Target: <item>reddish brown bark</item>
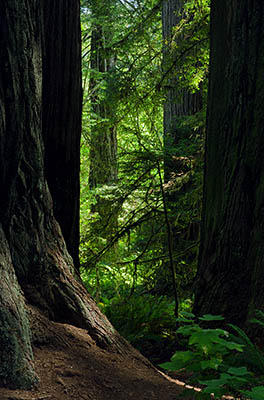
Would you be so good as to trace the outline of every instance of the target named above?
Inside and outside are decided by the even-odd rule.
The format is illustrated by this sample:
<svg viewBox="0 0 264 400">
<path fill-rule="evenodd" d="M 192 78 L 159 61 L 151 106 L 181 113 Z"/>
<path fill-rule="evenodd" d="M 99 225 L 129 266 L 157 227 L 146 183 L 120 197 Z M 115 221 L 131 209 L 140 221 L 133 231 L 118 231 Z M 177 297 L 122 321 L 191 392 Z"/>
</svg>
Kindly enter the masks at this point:
<svg viewBox="0 0 264 400">
<path fill-rule="evenodd" d="M 54 215 L 59 223 L 69 252 L 73 258 L 75 267 L 79 268 L 79 215 L 80 181 L 79 177 L 80 167 L 81 108 L 82 102 L 81 75 L 81 50 L 80 27 L 80 8 L 79 1 L 67 0 L 62 1 L 46 0 L 43 3 L 44 29 L 43 50 L 43 101 L 42 108 L 43 134 L 45 146 L 45 172 L 53 202 Z"/>
<path fill-rule="evenodd" d="M 87 329 L 98 345 L 115 351 L 133 353 L 131 347 L 122 339 L 103 315 L 88 294 L 75 273 L 73 262 L 69 254 L 59 225 L 54 216 L 53 201 L 46 178 L 44 163 L 50 153 L 45 151 L 42 133 L 43 124 L 42 93 L 42 67 L 45 63 L 46 54 L 43 50 L 43 14 L 39 4 L 32 0 L 3 0 L 0 4 L 0 165 L 0 184 L 1 188 L 0 211 L 0 383 L 18 387 L 28 387 L 36 383 L 36 378 L 33 368 L 31 346 L 31 336 L 25 308 L 25 301 L 36 306 L 49 317 L 57 321 L 68 322 Z M 57 156 L 61 163 L 74 156 L 67 146 L 76 141 L 69 135 L 61 148 L 57 146 L 59 139 L 54 137 L 54 147 L 58 152 Z M 61 86 L 60 97 L 75 95 L 76 86 L 69 79 L 66 87 Z M 58 131 L 58 122 L 52 112 L 49 120 L 50 130 L 55 136 Z M 73 52 L 66 68 L 71 69 L 71 65 L 79 62 L 78 51 Z M 80 45 L 75 34 L 68 36 L 68 48 Z M 74 0 L 66 11 L 70 14 L 74 9 L 76 22 L 79 2 Z M 80 108 L 77 107 L 71 111 L 79 115 L 69 117 L 69 121 L 80 121 Z M 54 4 L 54 11 L 66 3 L 56 0 Z M 57 57 L 56 44 L 48 57 Z M 65 111 L 66 104 L 62 98 L 62 109 L 64 117 L 69 110 Z M 73 69 L 78 76 L 71 78 L 78 82 L 79 68 Z M 58 32 L 61 33 L 61 20 L 58 16 Z M 75 166 L 79 163 L 77 151 L 75 155 Z M 46 133 L 45 142 L 53 139 Z M 63 69 L 61 77 L 57 75 L 65 83 Z M 52 97 L 55 89 L 51 87 L 50 93 Z M 55 182 L 57 169 L 53 169 Z M 43 84 L 47 85 L 47 79 L 43 79 Z M 60 41 L 54 39 L 60 48 Z M 50 102 L 54 107 L 53 97 Z M 69 170 L 66 164 L 65 173 Z M 60 155 L 65 151 L 66 155 Z"/>
<path fill-rule="evenodd" d="M 263 207 L 264 189 L 263 178 L 264 174 L 263 151 L 264 146 L 263 123 L 263 109 L 264 87 L 263 83 L 264 61 L 264 44 L 259 38 L 263 36 L 264 30 L 263 18 L 264 12 L 264 2 L 231 1 L 225 0 L 220 3 L 213 0 L 211 11 L 211 54 L 207 136 L 206 143 L 206 159 L 202 232 L 195 305 L 194 312 L 201 313 L 223 314 L 229 322 L 244 325 L 255 308 L 264 308 L 264 295 L 262 284 L 264 278 L 263 259 L 264 250 L 263 245 Z"/>
</svg>

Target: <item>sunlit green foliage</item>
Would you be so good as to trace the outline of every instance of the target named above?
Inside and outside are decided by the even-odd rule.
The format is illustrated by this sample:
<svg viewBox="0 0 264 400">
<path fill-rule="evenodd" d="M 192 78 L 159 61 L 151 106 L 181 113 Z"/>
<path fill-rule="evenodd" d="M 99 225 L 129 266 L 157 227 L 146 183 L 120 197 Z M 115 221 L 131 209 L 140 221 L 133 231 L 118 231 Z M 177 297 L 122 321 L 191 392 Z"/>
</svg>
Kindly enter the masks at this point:
<svg viewBox="0 0 264 400">
<path fill-rule="evenodd" d="M 102 121 L 90 111 L 89 79 L 91 72 L 89 65 L 90 33 L 94 17 L 91 13 L 91 5 L 101 7 L 109 3 L 83 0 L 82 5 L 84 99 L 81 186 L 81 243 L 80 252 L 83 278 L 90 291 L 113 322 L 122 318 L 114 304 L 122 304 L 123 317 L 129 308 L 125 301 L 130 292 L 131 311 L 140 305 L 143 309 L 137 311 L 145 320 L 144 328 L 135 333 L 130 323 L 131 338 L 128 331 L 122 333 L 134 343 L 134 336 L 141 337 L 151 323 L 152 315 L 147 312 L 148 304 L 157 302 L 155 313 L 166 314 L 166 307 L 170 309 L 172 294 L 171 276 L 167 268 L 168 252 L 166 245 L 166 230 L 158 167 L 163 168 L 164 155 L 163 142 L 163 115 L 164 87 L 172 66 L 168 65 L 165 73 L 162 58 L 161 0 L 125 1 L 111 1 L 111 20 L 98 18 L 98 22 L 111 28 L 111 37 L 105 45 L 115 56 L 115 69 L 108 74 L 99 73 L 96 77 L 99 90 L 99 97 L 115 107 L 115 121 L 118 137 L 118 184 L 106 185 L 90 190 L 88 185 L 89 163 L 89 138 L 98 123 L 111 123 L 111 121 Z M 178 171 L 173 182 L 174 190 L 182 195 L 178 197 L 177 213 L 171 222 L 171 227 L 177 234 L 177 241 L 174 245 L 174 258 L 181 298 L 191 299 L 190 288 L 195 273 L 199 241 L 203 140 L 206 102 L 204 100 L 204 110 L 197 115 L 185 117 L 178 121 L 179 129 L 188 133 L 170 153 L 186 161 L 188 171 Z M 186 1 L 182 19 L 175 31 L 175 39 L 172 43 L 171 50 L 177 63 L 180 85 L 193 91 L 202 90 L 204 98 L 207 89 L 208 51 L 208 1 Z M 90 226 L 99 216 L 90 211 L 98 193 L 111 201 L 119 215 L 118 228 L 109 243 L 100 233 L 95 239 Z M 138 295 L 143 292 L 150 296 L 143 296 L 141 304 Z M 192 190 L 186 190 L 191 181 Z M 167 330 L 172 330 L 170 321 Z"/>
<path fill-rule="evenodd" d="M 181 20 L 177 27 L 174 30 L 174 40 L 172 43 L 172 50 L 178 54 L 179 54 L 180 62 L 175 61 L 180 72 L 179 79 L 183 86 L 190 88 L 194 91 L 199 90 L 201 85 L 206 85 L 206 77 L 208 73 L 209 57 L 208 46 L 209 32 L 210 0 L 190 0 L 185 2 Z"/>
<path fill-rule="evenodd" d="M 169 358 L 176 344 L 176 338 L 175 334 L 176 324 L 174 312 L 175 304 L 173 299 L 170 296 L 150 294 L 146 287 L 147 274 L 152 272 L 142 267 L 137 270 L 136 266 L 124 263 L 120 265 L 115 265 L 111 266 L 101 262 L 97 266 L 90 274 L 83 273 L 83 280 L 89 292 L 96 299 L 99 306 L 115 327 L 123 336 L 154 362 L 160 362 Z M 190 310 L 190 302 L 187 301 L 180 304 L 181 310 Z M 137 274 L 140 276 L 136 279 Z"/>
</svg>

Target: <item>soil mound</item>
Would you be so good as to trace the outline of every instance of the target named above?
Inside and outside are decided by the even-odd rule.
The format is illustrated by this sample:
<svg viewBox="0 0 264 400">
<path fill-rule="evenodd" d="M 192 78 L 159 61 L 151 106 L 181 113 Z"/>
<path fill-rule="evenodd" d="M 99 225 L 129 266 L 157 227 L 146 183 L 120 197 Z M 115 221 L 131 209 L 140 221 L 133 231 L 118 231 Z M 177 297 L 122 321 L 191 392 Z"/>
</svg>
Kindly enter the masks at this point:
<svg viewBox="0 0 264 400">
<path fill-rule="evenodd" d="M 40 381 L 38 387 L 32 391 L 12 390 L 0 388 L 0 400 L 130 400 L 177 400 L 183 388 L 183 383 L 165 376 L 156 369 L 138 353 L 138 357 L 131 358 L 127 355 L 112 353 L 98 347 L 85 330 L 74 327 L 70 325 L 52 322 L 30 307 L 34 345 L 35 366 Z"/>
</svg>

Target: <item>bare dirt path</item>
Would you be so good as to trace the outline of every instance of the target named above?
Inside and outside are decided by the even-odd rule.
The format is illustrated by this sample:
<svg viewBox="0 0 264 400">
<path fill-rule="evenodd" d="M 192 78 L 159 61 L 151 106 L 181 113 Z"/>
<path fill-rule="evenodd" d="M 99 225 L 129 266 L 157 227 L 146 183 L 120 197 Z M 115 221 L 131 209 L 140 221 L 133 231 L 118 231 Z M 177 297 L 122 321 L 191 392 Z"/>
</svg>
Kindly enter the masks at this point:
<svg viewBox="0 0 264 400">
<path fill-rule="evenodd" d="M 177 400 L 183 387 L 180 382 L 166 377 L 161 374 L 146 360 L 141 357 L 132 360 L 126 355 L 110 353 L 98 347 L 90 337 L 85 330 L 74 327 L 70 325 L 51 322 L 43 317 L 33 319 L 35 365 L 40 381 L 38 388 L 32 391 L 8 390 L 0 387 L 0 400 L 130 400 Z"/>
</svg>

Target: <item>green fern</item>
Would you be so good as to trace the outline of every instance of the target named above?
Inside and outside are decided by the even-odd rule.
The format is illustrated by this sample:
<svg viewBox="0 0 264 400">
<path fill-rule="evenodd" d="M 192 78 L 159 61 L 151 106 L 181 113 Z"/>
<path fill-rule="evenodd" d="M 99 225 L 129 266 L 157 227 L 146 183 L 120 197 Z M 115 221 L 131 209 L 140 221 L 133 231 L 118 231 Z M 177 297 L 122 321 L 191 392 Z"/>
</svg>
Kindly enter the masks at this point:
<svg viewBox="0 0 264 400">
<path fill-rule="evenodd" d="M 239 339 L 241 339 L 245 347 L 244 348 L 244 354 L 246 357 L 246 361 L 262 374 L 264 373 L 264 355 L 257 346 L 253 343 L 245 332 L 240 328 L 239 327 L 232 324 L 228 324 L 238 335 Z M 261 326 L 262 326 L 262 322 L 256 319 L 253 321 L 257 323 Z M 264 314 L 262 312 L 263 316 L 264 318 Z M 264 327 L 264 323 L 263 322 L 263 327 Z"/>
<path fill-rule="evenodd" d="M 260 327 L 264 329 L 264 312 L 263 312 L 260 310 L 256 310 L 255 313 L 257 318 L 255 318 L 251 319 L 250 323 L 255 323 L 259 325 Z"/>
</svg>

